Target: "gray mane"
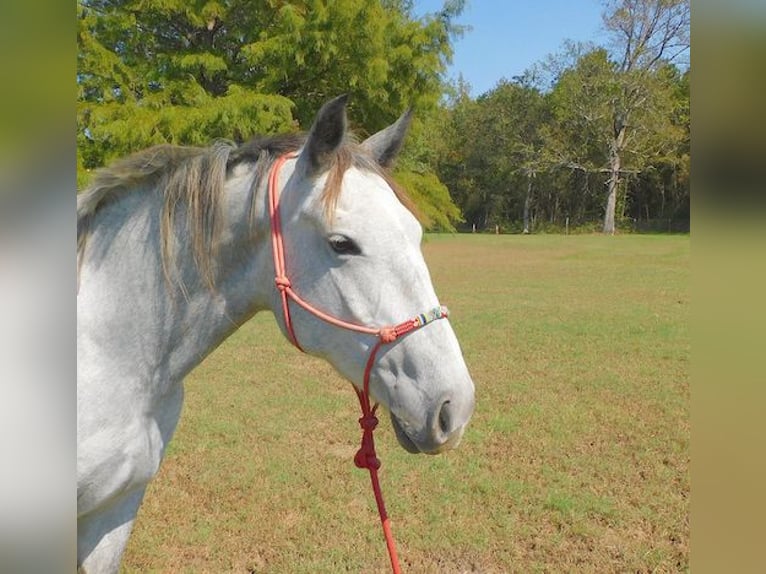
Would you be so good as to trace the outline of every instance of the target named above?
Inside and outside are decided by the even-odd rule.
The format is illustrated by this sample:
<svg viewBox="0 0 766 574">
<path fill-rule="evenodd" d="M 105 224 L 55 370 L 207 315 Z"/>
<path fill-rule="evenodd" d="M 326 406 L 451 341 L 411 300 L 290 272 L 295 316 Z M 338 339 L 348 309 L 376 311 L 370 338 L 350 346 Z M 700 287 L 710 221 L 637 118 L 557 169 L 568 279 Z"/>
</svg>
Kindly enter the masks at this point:
<svg viewBox="0 0 766 574">
<path fill-rule="evenodd" d="M 190 242 L 195 261 L 206 283 L 212 288 L 213 275 L 210 261 L 217 232 L 220 226 L 220 201 L 229 172 L 239 163 L 254 163 L 258 171 L 257 182 L 265 174 L 274 159 L 283 153 L 298 150 L 306 137 L 297 133 L 279 136 L 258 137 L 237 148 L 232 142 L 220 141 L 207 148 L 178 146 L 165 144 L 152 147 L 127 156 L 96 172 L 91 183 L 77 198 L 77 243 L 78 259 L 82 261 L 82 255 L 97 220 L 98 213 L 105 207 L 129 193 L 144 192 L 155 192 L 163 195 L 163 208 L 159 215 L 160 223 L 163 267 L 166 279 L 170 280 L 170 266 L 175 263 L 172 258 L 174 237 L 172 230 L 175 226 L 178 205 L 183 205 L 185 209 Z"/>
<path fill-rule="evenodd" d="M 248 162 L 257 163 L 264 154 L 273 158 L 285 153 L 299 149 L 305 140 L 305 134 L 288 134 L 279 136 L 257 137 L 238 147 L 229 142 L 221 141 L 208 148 L 180 146 L 165 144 L 154 146 L 122 158 L 108 166 L 97 170 L 90 185 L 77 198 L 78 239 L 89 223 L 89 219 L 103 207 L 120 198 L 124 193 L 142 189 L 157 188 L 164 189 L 166 195 L 174 191 L 180 193 L 179 189 L 170 189 L 169 185 L 185 182 L 190 184 L 184 192 L 189 196 L 200 194 L 215 195 L 216 188 L 223 184 L 229 171 L 238 164 Z M 206 176 L 207 172 L 215 172 L 216 177 Z"/>
</svg>

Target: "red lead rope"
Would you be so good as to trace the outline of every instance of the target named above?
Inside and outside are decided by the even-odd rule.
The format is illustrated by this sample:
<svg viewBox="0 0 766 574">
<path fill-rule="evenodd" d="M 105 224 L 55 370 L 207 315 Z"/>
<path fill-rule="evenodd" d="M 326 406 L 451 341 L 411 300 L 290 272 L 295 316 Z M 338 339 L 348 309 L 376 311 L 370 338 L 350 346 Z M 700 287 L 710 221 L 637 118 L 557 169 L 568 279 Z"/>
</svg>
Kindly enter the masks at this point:
<svg viewBox="0 0 766 574">
<path fill-rule="evenodd" d="M 297 339 L 291 319 L 289 301 L 291 300 L 307 311 L 322 320 L 337 327 L 375 336 L 379 339 L 372 348 L 365 367 L 362 390 L 355 389 L 362 411 L 362 416 L 359 420 L 362 431 L 361 445 L 354 458 L 355 465 L 360 468 L 368 469 L 391 563 L 393 572 L 397 574 L 401 572 L 389 519 L 386 510 L 377 473 L 381 463 L 376 454 L 373 433 L 379 421 L 375 415 L 378 404 L 371 405 L 369 390 L 369 383 L 376 356 L 382 345 L 391 343 L 410 332 L 437 320 L 448 317 L 448 309 L 441 305 L 397 325 L 378 328 L 358 325 L 334 317 L 323 312 L 304 300 L 294 291 L 287 275 L 284 247 L 279 209 L 278 181 L 280 168 L 289 159 L 297 157 L 293 154 L 286 154 L 277 158 L 271 169 L 268 182 L 269 209 L 271 226 L 272 251 L 275 269 L 275 283 L 280 294 L 284 319 L 289 338 L 296 347 L 303 351 Z"/>
</svg>

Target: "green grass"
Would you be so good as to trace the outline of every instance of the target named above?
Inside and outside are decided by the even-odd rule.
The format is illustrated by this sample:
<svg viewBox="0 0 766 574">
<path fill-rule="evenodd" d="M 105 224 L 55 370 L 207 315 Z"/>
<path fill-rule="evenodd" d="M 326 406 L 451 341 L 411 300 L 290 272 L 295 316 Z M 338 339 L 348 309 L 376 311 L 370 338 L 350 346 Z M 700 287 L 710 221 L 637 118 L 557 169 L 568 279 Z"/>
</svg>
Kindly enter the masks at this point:
<svg viewBox="0 0 766 574">
<path fill-rule="evenodd" d="M 450 306 L 452 323 L 477 386 L 477 410 L 460 448 L 439 457 L 410 456 L 399 447 L 386 418 L 377 434 L 383 489 L 405 572 L 674 572 L 689 570 L 689 312 L 690 240 L 688 236 L 537 236 L 429 235 L 423 246 L 441 302 Z M 181 424 L 158 477 L 150 486 L 125 557 L 123 572 L 386 572 L 388 563 L 367 475 L 351 463 L 359 438 L 356 400 L 350 388 L 328 365 L 297 353 L 280 335 L 270 314 L 261 314 L 244 326 L 191 375 Z"/>
</svg>

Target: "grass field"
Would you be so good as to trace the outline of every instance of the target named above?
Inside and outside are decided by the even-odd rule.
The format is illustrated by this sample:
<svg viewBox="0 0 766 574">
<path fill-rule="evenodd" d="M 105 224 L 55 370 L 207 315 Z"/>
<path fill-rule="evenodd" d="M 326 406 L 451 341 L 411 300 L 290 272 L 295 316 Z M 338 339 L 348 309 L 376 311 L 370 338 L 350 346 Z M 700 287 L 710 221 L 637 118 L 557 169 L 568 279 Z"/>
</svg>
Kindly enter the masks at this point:
<svg viewBox="0 0 766 574">
<path fill-rule="evenodd" d="M 690 237 L 686 236 L 540 236 L 428 235 L 423 247 L 439 297 L 450 308 L 452 322 L 477 387 L 477 411 L 459 449 L 437 457 L 411 456 L 399 447 L 386 416 L 377 434 L 381 480 L 405 572 L 684 572 L 689 564 Z M 359 441 L 357 403 L 351 389 L 327 364 L 300 354 L 280 336 L 271 314 L 263 313 L 240 329 L 188 378 L 184 414 L 161 471 L 149 489 L 125 557 L 123 572 L 386 572 L 388 561 L 366 472 L 354 468 L 352 458 Z"/>
</svg>

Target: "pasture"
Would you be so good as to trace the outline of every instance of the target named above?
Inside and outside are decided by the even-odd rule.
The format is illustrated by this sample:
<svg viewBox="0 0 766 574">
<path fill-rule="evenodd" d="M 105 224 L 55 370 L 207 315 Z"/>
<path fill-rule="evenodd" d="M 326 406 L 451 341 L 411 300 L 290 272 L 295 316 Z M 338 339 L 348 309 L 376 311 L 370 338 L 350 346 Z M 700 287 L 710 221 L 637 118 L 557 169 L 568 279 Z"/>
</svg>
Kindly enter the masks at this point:
<svg viewBox="0 0 766 574">
<path fill-rule="evenodd" d="M 411 456 L 399 447 L 386 414 L 375 436 L 382 465 L 380 477 L 404 572 L 675 572 L 689 570 L 690 237 L 686 236 L 536 236 L 428 235 L 423 248 L 439 298 L 446 304 L 476 386 L 478 406 L 460 448 L 439 457 Z M 150 485 L 125 556 L 122 572 L 387 572 L 389 567 L 367 473 L 354 467 L 352 459 L 359 442 L 358 405 L 352 389 L 324 362 L 302 355 L 281 336 L 270 313 L 262 313 L 246 324 L 210 356 L 186 381 L 186 398 L 181 421 L 157 479 Z"/>
</svg>

